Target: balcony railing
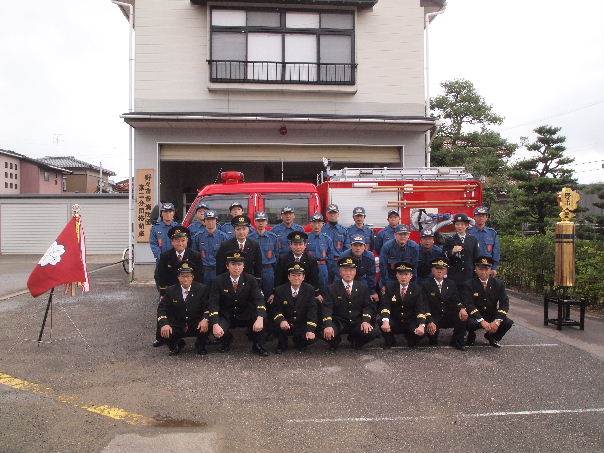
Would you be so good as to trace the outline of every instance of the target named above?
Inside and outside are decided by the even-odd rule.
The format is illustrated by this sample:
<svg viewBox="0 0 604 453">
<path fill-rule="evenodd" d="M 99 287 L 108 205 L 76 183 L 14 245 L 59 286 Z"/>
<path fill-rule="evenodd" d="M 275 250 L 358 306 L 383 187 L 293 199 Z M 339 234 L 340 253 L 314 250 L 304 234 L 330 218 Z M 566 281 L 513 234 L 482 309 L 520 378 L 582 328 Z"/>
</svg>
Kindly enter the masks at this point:
<svg viewBox="0 0 604 453">
<path fill-rule="evenodd" d="M 290 62 L 248 61 L 224 60 L 207 60 L 210 65 L 211 82 L 264 83 L 305 84 L 344 85 L 353 85 L 355 81 L 356 64 L 346 63 L 324 63 Z"/>
</svg>

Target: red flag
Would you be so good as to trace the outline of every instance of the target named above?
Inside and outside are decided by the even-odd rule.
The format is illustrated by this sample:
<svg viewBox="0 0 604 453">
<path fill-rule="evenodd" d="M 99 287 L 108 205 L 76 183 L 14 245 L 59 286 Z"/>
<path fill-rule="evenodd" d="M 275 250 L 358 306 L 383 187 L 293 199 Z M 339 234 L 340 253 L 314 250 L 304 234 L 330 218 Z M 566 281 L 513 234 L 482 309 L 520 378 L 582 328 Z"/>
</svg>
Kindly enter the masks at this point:
<svg viewBox="0 0 604 453">
<path fill-rule="evenodd" d="M 73 216 L 56 240 L 48 249 L 36 266 L 29 277 L 27 285 L 34 298 L 57 286 L 70 283 L 82 283 L 84 291 L 88 291 L 88 280 L 86 271 L 84 234 L 79 216 Z"/>
</svg>

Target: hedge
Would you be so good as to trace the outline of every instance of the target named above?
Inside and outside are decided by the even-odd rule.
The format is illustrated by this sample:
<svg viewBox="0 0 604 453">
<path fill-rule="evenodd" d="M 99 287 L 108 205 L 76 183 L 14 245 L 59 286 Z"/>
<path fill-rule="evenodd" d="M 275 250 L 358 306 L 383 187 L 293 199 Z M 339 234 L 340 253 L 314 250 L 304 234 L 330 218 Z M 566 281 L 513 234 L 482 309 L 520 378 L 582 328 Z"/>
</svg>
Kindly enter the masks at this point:
<svg viewBox="0 0 604 453">
<path fill-rule="evenodd" d="M 501 236 L 501 243 L 502 256 L 499 272 L 508 285 L 523 290 L 540 293 L 553 287 L 555 260 L 555 245 L 553 232 L 548 234 L 522 237 L 516 236 Z M 576 240 L 576 283 L 571 293 L 577 296 L 584 296 L 590 298 L 595 305 L 604 306 L 604 245 L 601 241 L 585 240 Z"/>
</svg>

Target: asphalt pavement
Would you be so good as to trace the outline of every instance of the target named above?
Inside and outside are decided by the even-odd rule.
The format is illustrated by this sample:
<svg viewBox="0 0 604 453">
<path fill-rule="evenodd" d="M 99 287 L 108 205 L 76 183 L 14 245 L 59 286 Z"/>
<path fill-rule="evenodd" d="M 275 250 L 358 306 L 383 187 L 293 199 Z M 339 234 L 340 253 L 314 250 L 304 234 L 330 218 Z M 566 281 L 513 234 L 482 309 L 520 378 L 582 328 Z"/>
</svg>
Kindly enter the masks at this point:
<svg viewBox="0 0 604 453">
<path fill-rule="evenodd" d="M 252 355 L 246 340 L 240 333 L 230 353 L 220 355 L 213 347 L 205 358 L 193 353 L 191 339 L 182 355 L 169 358 L 166 348 L 150 348 L 155 326 L 156 292 L 153 287 L 129 285 L 121 266 L 110 266 L 92 274 L 90 293 L 68 297 L 57 290 L 52 315 L 52 340 L 49 324 L 42 344 L 35 342 L 47 299 L 23 295 L 0 301 L 0 322 L 3 327 L 0 339 L 0 452 L 314 452 L 480 452 L 493 451 L 604 452 L 604 322 L 589 317 L 584 333 L 572 327 L 559 331 L 543 325 L 541 306 L 513 298 L 509 315 L 517 322 L 498 349 L 488 347 L 480 334 L 476 345 L 463 352 L 443 346 L 382 350 L 380 339 L 359 352 L 344 345 L 337 353 L 330 353 L 322 342 L 304 352 L 288 351 L 285 355 L 262 358 Z"/>
</svg>

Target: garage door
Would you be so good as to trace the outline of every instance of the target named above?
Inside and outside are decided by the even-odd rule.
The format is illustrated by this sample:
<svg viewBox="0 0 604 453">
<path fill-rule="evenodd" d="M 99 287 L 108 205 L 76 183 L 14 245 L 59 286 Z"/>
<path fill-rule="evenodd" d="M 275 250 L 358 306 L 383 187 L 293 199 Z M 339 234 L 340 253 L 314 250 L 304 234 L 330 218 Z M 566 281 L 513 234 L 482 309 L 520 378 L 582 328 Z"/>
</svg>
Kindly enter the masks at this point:
<svg viewBox="0 0 604 453">
<path fill-rule="evenodd" d="M 72 202 L 51 202 L 43 204 L 35 203 L 26 203 L 4 204 L 0 205 L 0 254 L 43 254 L 60 233 L 71 216 L 71 208 Z M 121 254 L 128 244 L 128 203 L 126 198 L 103 203 L 91 203 L 84 200 L 78 200 L 85 229 L 87 254 Z"/>
<path fill-rule="evenodd" d="M 326 157 L 333 162 L 344 162 L 368 164 L 373 162 L 400 165 L 400 156 L 398 147 L 351 146 L 262 145 L 161 145 L 160 158 L 165 161 L 222 161 L 279 162 L 283 161 L 290 162 L 320 162 L 322 157 Z"/>
</svg>

